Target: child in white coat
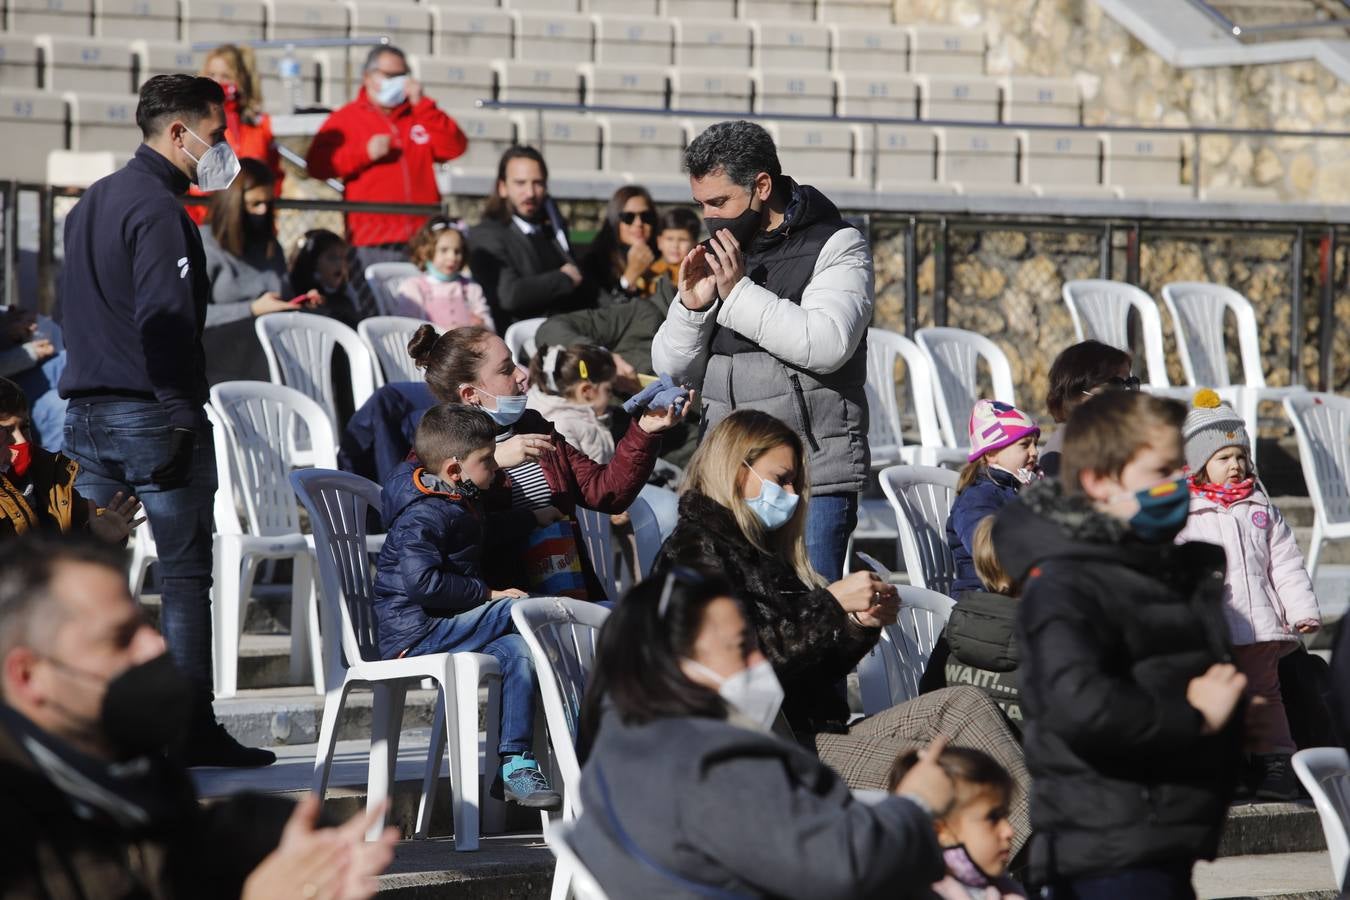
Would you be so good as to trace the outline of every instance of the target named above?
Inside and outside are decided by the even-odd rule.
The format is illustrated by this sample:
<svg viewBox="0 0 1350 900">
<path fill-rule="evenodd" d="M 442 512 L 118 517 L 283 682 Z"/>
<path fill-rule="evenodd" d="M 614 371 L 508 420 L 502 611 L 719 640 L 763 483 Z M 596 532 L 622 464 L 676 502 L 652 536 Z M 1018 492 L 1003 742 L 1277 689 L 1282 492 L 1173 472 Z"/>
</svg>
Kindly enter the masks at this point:
<svg viewBox="0 0 1350 900">
<path fill-rule="evenodd" d="M 1288 761 L 1295 748 L 1282 699 L 1278 672 L 1279 660 L 1297 647 L 1300 636 L 1320 629 L 1320 614 L 1314 590 L 1292 531 L 1257 479 L 1250 461 L 1250 440 L 1243 420 L 1211 390 L 1198 391 L 1183 427 L 1191 500 L 1189 520 L 1178 541 L 1202 541 L 1222 546 L 1226 552 L 1225 613 L 1234 647 L 1235 663 L 1247 679 L 1247 696 L 1260 701 L 1248 704 L 1245 720 L 1246 747 L 1251 755 L 1257 799 L 1290 800 L 1298 798 L 1298 784 Z"/>
<path fill-rule="evenodd" d="M 527 407 L 541 413 L 570 444 L 597 463 L 608 463 L 615 453 L 615 442 L 608 425 L 609 406 L 612 398 L 612 385 L 617 373 L 612 354 L 598 347 L 579 344 L 569 347 L 557 345 L 540 347 L 530 365 L 530 387 L 527 393 Z"/>
</svg>

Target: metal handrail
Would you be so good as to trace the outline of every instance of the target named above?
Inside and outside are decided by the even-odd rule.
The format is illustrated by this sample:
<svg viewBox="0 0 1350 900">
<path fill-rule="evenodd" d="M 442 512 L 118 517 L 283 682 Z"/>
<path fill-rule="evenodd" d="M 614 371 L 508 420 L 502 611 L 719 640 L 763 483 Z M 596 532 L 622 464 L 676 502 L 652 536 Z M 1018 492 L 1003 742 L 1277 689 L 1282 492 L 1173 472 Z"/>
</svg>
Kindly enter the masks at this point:
<svg viewBox="0 0 1350 900">
<path fill-rule="evenodd" d="M 1293 32 L 1315 30 L 1329 30 L 1350 31 L 1350 18 L 1336 18 L 1325 20 L 1309 20 L 1249 26 L 1239 24 L 1205 0 L 1190 0 L 1191 5 L 1205 14 L 1233 36 L 1241 40 L 1251 40 Z M 1350 10 L 1350 2 L 1341 0 L 1343 6 Z"/>
</svg>

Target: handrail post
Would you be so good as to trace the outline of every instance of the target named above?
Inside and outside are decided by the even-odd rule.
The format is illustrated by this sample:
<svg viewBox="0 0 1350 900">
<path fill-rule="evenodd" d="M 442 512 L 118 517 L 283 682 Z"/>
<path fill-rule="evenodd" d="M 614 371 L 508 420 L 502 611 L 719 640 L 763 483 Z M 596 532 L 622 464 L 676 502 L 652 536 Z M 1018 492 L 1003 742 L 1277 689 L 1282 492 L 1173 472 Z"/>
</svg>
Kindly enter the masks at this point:
<svg viewBox="0 0 1350 900">
<path fill-rule="evenodd" d="M 917 329 L 918 304 L 917 270 L 919 266 L 917 244 L 917 218 L 912 216 L 907 220 L 904 240 L 905 270 L 904 284 L 905 296 L 904 323 L 906 336 L 912 338 Z"/>
<path fill-rule="evenodd" d="M 1100 240 L 1099 257 L 1099 277 L 1104 280 L 1111 280 L 1113 268 L 1113 246 L 1114 236 L 1112 224 L 1108 221 L 1104 224 Z"/>
<path fill-rule="evenodd" d="M 1292 293 L 1290 315 L 1289 357 L 1290 369 L 1290 385 L 1299 385 L 1303 383 L 1302 367 L 1302 349 L 1304 341 L 1303 328 L 1303 267 L 1305 231 L 1301 225 L 1296 228 L 1291 256 Z"/>
<path fill-rule="evenodd" d="M 934 326 L 945 327 L 947 323 L 947 300 L 950 272 L 949 228 L 947 219 L 944 217 L 939 220 L 937 236 L 934 247 L 934 259 L 935 287 L 933 309 Z"/>
<path fill-rule="evenodd" d="M 1337 323 L 1334 311 L 1336 278 L 1337 230 L 1332 225 L 1323 240 L 1323 256 L 1321 268 L 1322 281 L 1319 314 L 1319 375 L 1318 386 L 1321 391 L 1334 391 L 1334 337 Z"/>
<path fill-rule="evenodd" d="M 3 194 L 4 201 L 3 224 L 0 229 L 3 233 L 3 300 L 5 305 L 11 307 L 15 306 L 18 290 L 18 274 L 19 254 L 18 250 L 19 216 L 18 212 L 19 198 L 18 181 L 4 181 Z"/>
</svg>

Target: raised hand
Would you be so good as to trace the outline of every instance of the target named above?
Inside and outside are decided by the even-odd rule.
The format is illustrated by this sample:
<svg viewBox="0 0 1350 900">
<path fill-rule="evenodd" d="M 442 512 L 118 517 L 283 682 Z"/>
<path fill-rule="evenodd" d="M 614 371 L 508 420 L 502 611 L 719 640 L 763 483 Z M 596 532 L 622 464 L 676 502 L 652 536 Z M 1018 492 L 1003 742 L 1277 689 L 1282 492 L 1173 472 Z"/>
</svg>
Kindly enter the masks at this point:
<svg viewBox="0 0 1350 900">
<path fill-rule="evenodd" d="M 524 462 L 538 459 L 541 454 L 552 446 L 552 440 L 546 436 L 520 434 L 498 444 L 494 452 L 494 457 L 499 467 L 504 469 L 513 467 Z"/>
<path fill-rule="evenodd" d="M 639 427 L 650 435 L 666 431 L 683 421 L 690 409 L 695 407 L 697 400 L 697 391 L 690 390 L 685 404 L 677 410 L 674 406 L 664 409 L 646 409 L 638 420 Z"/>
<path fill-rule="evenodd" d="M 100 511 L 93 511 L 89 523 L 90 532 L 100 540 L 110 543 L 119 544 L 125 541 L 136 527 L 146 519 L 138 516 L 143 506 L 135 496 L 126 496 L 119 490 L 110 500 L 106 507 Z"/>
<path fill-rule="evenodd" d="M 718 231 L 710 242 L 713 249 L 713 256 L 709 258 L 709 265 L 714 274 L 717 297 L 726 299 L 735 287 L 745 276 L 745 258 L 736 239 L 727 228 Z"/>
<path fill-rule="evenodd" d="M 687 254 L 680 267 L 677 278 L 680 302 L 691 311 L 700 311 L 711 305 L 718 297 L 716 277 L 714 271 L 709 263 L 710 256 L 702 244 L 698 244 Z"/>
</svg>

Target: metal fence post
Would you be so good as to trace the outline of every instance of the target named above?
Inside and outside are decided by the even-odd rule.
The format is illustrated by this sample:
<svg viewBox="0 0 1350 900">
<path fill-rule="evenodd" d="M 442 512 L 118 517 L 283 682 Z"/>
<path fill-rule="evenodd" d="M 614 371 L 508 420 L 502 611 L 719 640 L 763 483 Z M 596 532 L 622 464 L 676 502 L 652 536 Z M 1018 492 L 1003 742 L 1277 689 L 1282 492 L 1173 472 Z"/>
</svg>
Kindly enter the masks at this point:
<svg viewBox="0 0 1350 900">
<path fill-rule="evenodd" d="M 39 243 L 37 261 L 38 293 L 38 309 L 42 314 L 50 316 L 55 306 L 56 296 L 54 253 L 55 233 L 55 213 L 54 209 L 55 193 L 49 185 L 42 185 L 38 191 L 39 221 Z"/>
<path fill-rule="evenodd" d="M 1100 245 L 1099 277 L 1104 280 L 1112 279 L 1113 263 L 1113 243 L 1114 237 L 1112 224 L 1108 222 L 1103 226 Z"/>
<path fill-rule="evenodd" d="M 19 226 L 18 201 L 18 182 L 6 180 L 3 184 L 3 219 L 0 229 L 3 235 L 3 258 L 0 262 L 3 267 L 3 301 L 6 306 L 14 306 L 17 300 L 19 276 L 18 267 L 19 262 L 18 241 Z"/>
<path fill-rule="evenodd" d="M 1126 256 L 1126 281 L 1137 286 L 1141 283 L 1141 228 L 1139 222 L 1133 222 L 1127 235 Z"/>
<path fill-rule="evenodd" d="M 935 286 L 933 309 L 934 326 L 947 327 L 947 312 L 948 290 L 950 272 L 949 233 L 948 222 L 945 217 L 939 220 L 938 231 L 934 244 Z"/>
<path fill-rule="evenodd" d="M 1334 309 L 1336 275 L 1337 231 L 1333 225 L 1323 239 L 1321 275 L 1322 280 L 1319 310 L 1319 373 L 1318 386 L 1320 391 L 1334 391 L 1334 337 L 1337 324 Z"/>
<path fill-rule="evenodd" d="M 1290 385 L 1298 385 L 1303 382 L 1301 356 L 1301 352 L 1304 341 L 1303 328 L 1303 279 L 1302 275 L 1305 233 L 1303 225 L 1296 228 L 1291 255 L 1292 296 L 1291 300 L 1289 353 L 1290 369 Z"/>
<path fill-rule="evenodd" d="M 904 242 L 905 266 L 905 299 L 904 322 L 905 334 L 912 339 L 918 326 L 918 298 L 917 271 L 919 263 L 917 245 L 917 219 L 911 216 L 907 221 Z"/>
</svg>

